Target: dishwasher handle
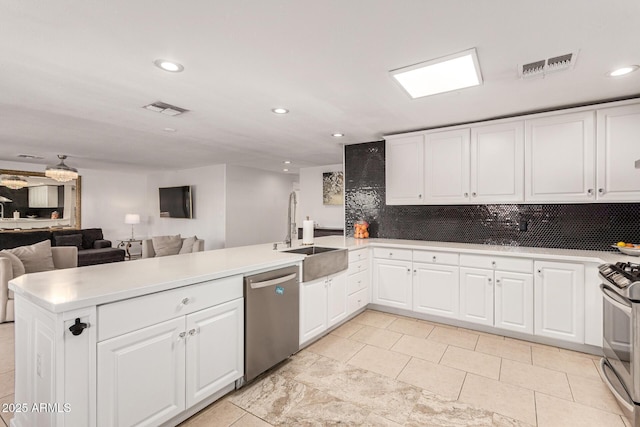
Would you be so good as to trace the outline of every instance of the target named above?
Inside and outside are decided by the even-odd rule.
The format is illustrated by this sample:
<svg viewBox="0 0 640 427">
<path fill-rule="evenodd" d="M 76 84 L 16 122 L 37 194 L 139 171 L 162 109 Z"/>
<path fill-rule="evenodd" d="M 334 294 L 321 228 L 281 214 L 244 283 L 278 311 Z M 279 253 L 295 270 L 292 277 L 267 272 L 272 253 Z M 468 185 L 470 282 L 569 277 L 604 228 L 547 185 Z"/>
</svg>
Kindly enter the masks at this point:
<svg viewBox="0 0 640 427">
<path fill-rule="evenodd" d="M 291 280 L 297 278 L 297 273 L 293 273 L 288 275 L 273 279 L 252 283 L 250 283 L 251 289 L 257 289 L 277 285 Z"/>
</svg>

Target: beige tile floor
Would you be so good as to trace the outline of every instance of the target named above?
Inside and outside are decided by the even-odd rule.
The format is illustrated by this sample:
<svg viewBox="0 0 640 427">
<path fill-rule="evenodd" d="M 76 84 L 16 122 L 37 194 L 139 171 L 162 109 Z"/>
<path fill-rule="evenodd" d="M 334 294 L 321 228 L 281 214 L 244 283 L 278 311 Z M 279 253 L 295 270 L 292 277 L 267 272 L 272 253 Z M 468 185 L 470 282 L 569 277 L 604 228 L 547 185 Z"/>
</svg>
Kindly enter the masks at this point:
<svg viewBox="0 0 640 427">
<path fill-rule="evenodd" d="M 490 426 L 513 427 L 536 426 L 624 427 L 625 423 L 616 402 L 602 381 L 597 368 L 598 357 L 529 342 L 368 310 L 246 386 L 228 395 L 183 423 L 183 427 L 217 426 L 322 425 L 417 426 Z M 0 324 L 0 403 L 13 401 L 13 323 Z M 11 414 L 2 413 L 0 427 L 8 425 Z"/>
</svg>

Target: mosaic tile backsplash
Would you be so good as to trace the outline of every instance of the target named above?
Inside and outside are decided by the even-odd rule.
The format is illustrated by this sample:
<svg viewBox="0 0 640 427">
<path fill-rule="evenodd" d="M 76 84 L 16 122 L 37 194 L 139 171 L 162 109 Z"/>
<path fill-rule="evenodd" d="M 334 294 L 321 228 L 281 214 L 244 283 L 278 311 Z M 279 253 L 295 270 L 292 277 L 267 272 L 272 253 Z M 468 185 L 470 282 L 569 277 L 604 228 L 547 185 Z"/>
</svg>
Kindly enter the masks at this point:
<svg viewBox="0 0 640 427">
<path fill-rule="evenodd" d="M 640 244 L 640 203 L 576 204 L 525 204 L 399 206 L 386 206 L 385 201 L 385 141 L 345 146 L 345 215 L 347 236 L 353 236 L 353 223 L 361 219 L 370 223 L 370 237 L 537 247 L 615 251 L 610 245 L 621 240 Z"/>
</svg>

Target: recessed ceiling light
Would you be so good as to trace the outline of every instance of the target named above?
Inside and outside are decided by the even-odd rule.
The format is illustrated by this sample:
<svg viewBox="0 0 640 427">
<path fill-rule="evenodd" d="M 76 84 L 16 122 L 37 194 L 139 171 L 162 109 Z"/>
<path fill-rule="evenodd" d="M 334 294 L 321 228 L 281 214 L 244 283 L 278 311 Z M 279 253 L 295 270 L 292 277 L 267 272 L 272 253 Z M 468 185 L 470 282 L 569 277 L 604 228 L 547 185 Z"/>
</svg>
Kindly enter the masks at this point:
<svg viewBox="0 0 640 427">
<path fill-rule="evenodd" d="M 170 133 L 176 132 L 176 129 L 174 128 L 167 127 L 163 129 L 166 132 L 172 132 Z"/>
<path fill-rule="evenodd" d="M 291 164 L 291 161 L 287 160 L 282 163 L 286 164 Z"/>
<path fill-rule="evenodd" d="M 273 108 L 271 111 L 276 114 L 285 114 L 289 113 L 289 110 L 284 108 Z"/>
<path fill-rule="evenodd" d="M 626 75 L 639 69 L 640 67 L 637 65 L 630 65 L 632 66 L 628 66 L 617 69 L 608 73 L 608 76 L 613 77 L 617 77 Z"/>
<path fill-rule="evenodd" d="M 184 70 L 184 68 L 181 64 L 167 60 L 163 59 L 156 59 L 156 60 L 152 62 L 158 67 L 165 71 L 172 72 L 180 72 Z"/>
<path fill-rule="evenodd" d="M 482 78 L 475 48 L 466 51 L 395 70 L 390 71 L 392 76 L 412 98 L 417 98 L 457 90 L 482 84 Z"/>
<path fill-rule="evenodd" d="M 290 170 L 286 168 L 282 170 L 284 171 L 282 172 L 287 172 Z"/>
<path fill-rule="evenodd" d="M 337 138 L 342 137 L 345 135 L 342 133 L 333 133 L 332 136 Z"/>
</svg>

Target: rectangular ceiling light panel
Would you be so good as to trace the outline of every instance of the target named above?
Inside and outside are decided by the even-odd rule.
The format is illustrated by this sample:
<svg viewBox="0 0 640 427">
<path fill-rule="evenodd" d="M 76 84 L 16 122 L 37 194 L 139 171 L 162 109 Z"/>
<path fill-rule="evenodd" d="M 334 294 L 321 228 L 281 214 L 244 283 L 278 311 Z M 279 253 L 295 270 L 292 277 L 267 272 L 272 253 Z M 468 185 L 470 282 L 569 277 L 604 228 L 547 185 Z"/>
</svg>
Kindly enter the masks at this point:
<svg viewBox="0 0 640 427">
<path fill-rule="evenodd" d="M 412 98 L 417 98 L 457 90 L 482 84 L 482 78 L 475 48 L 466 51 L 391 71 L 393 77 Z"/>
</svg>

